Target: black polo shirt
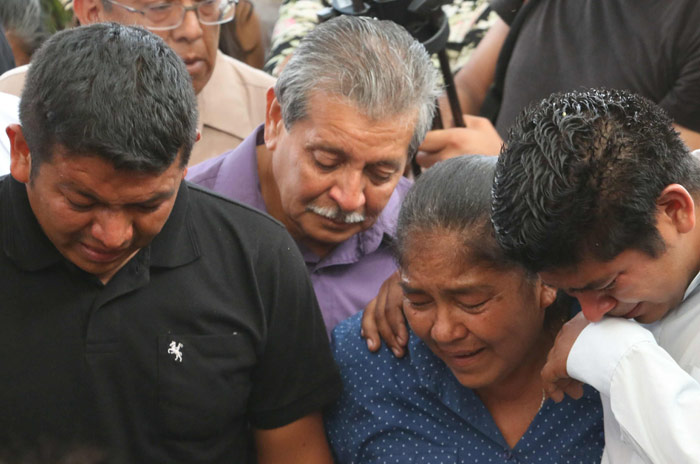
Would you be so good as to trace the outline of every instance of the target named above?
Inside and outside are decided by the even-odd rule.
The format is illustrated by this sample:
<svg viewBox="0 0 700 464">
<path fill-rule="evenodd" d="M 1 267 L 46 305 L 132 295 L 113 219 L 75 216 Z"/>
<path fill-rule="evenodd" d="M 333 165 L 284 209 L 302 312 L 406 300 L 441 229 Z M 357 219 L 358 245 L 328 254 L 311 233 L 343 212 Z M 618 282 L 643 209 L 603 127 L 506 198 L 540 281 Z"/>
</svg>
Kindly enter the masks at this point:
<svg viewBox="0 0 700 464">
<path fill-rule="evenodd" d="M 0 380 L 0 434 L 4 442 L 42 439 L 100 444 L 110 449 L 114 462 L 213 462 L 244 463 L 253 461 L 250 428 L 277 428 L 332 403 L 340 392 L 340 379 L 330 352 L 323 322 L 301 255 L 282 225 L 269 216 L 188 183 L 182 183 L 173 211 L 160 234 L 134 257 L 105 285 L 63 258 L 42 231 L 29 206 L 25 186 L 9 176 L 0 179 Z"/>
</svg>

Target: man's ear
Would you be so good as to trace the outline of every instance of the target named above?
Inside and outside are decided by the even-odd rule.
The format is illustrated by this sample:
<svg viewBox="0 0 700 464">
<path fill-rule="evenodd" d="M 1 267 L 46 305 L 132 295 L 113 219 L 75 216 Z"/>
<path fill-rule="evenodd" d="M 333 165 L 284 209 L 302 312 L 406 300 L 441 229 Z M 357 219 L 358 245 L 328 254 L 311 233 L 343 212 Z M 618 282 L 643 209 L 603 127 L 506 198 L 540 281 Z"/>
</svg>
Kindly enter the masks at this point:
<svg viewBox="0 0 700 464">
<path fill-rule="evenodd" d="M 31 157 L 28 146 L 24 137 L 20 124 L 11 124 L 5 130 L 10 141 L 11 149 L 10 153 L 11 157 L 10 171 L 13 178 L 22 183 L 28 183 L 30 178 L 31 168 Z"/>
<path fill-rule="evenodd" d="M 657 227 L 672 226 L 677 232 L 682 234 L 687 233 L 694 229 L 696 220 L 694 201 L 692 196 L 681 184 L 670 184 L 662 191 L 657 200 Z"/>
<path fill-rule="evenodd" d="M 266 148 L 271 152 L 276 148 L 279 137 L 283 134 L 284 129 L 281 111 L 281 107 L 276 97 L 273 86 L 267 91 L 266 98 L 267 100 L 264 136 Z"/>
<path fill-rule="evenodd" d="M 102 22 L 104 18 L 102 13 L 104 9 L 104 6 L 101 0 L 73 0 L 73 9 L 75 17 L 78 19 L 81 25 L 87 25 Z"/>
<path fill-rule="evenodd" d="M 548 285 L 544 284 L 541 279 L 537 282 L 540 288 L 539 293 L 539 304 L 541 309 L 545 309 L 555 302 L 557 294 L 557 289 Z"/>
</svg>

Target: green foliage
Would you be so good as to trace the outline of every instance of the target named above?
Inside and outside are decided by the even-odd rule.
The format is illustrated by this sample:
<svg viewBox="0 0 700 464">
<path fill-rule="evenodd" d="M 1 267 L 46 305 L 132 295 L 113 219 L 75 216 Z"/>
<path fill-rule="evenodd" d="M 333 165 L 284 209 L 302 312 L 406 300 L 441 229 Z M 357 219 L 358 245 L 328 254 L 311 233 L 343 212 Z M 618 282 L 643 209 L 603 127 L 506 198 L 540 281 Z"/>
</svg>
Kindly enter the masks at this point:
<svg viewBox="0 0 700 464">
<path fill-rule="evenodd" d="M 47 31 L 52 34 L 53 33 L 71 26 L 73 18 L 72 9 L 66 9 L 63 4 L 68 2 L 65 0 L 41 0 L 42 9 L 45 13 L 45 22 Z"/>
</svg>

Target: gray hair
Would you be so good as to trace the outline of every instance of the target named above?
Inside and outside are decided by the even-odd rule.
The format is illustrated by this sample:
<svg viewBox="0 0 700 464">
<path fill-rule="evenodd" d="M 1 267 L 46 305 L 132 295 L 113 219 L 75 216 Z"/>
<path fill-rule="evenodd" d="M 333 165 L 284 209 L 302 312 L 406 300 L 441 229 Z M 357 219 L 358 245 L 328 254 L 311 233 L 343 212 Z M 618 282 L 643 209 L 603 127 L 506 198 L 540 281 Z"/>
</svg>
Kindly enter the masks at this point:
<svg viewBox="0 0 700 464">
<path fill-rule="evenodd" d="M 350 101 L 358 110 L 371 119 L 378 120 L 417 110 L 417 119 L 409 150 L 410 155 L 414 153 L 431 126 L 435 107 L 435 101 L 440 92 L 438 73 L 424 47 L 402 27 L 390 21 L 383 21 L 362 17 L 340 16 L 319 25 L 304 38 L 277 80 L 274 92 L 281 107 L 283 120 L 287 131 L 297 121 L 308 118 L 308 102 L 312 91 L 341 96 Z"/>
<path fill-rule="evenodd" d="M 457 256 L 467 257 L 491 268 L 504 269 L 519 266 L 506 258 L 495 238 L 490 220 L 491 202 L 491 190 L 497 159 L 496 157 L 466 155 L 449 159 L 438 163 L 419 177 L 406 196 L 402 204 L 399 215 L 394 250 L 400 267 L 406 267 L 405 257 L 415 239 L 424 233 L 439 232 L 449 232 L 458 234 L 462 240 L 463 246 L 461 250 L 455 250 Z"/>
<path fill-rule="evenodd" d="M 43 22 L 40 0 L 0 0 L 0 19 L 6 32 L 14 36 L 19 42 L 24 52 L 29 56 L 45 41 L 48 35 L 44 27 Z"/>
</svg>

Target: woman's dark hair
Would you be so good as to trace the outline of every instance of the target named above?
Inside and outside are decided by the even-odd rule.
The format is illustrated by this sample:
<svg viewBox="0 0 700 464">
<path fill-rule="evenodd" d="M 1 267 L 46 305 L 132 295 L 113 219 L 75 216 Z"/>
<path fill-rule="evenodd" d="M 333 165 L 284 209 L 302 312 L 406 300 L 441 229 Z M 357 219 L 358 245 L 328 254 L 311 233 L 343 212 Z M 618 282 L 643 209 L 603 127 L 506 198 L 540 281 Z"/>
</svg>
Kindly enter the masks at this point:
<svg viewBox="0 0 700 464">
<path fill-rule="evenodd" d="M 490 221 L 492 180 L 495 172 L 496 158 L 492 157 L 470 155 L 453 158 L 439 163 L 427 171 L 418 179 L 405 198 L 399 216 L 395 246 L 397 259 L 400 266 L 404 266 L 405 249 L 411 238 L 417 233 L 443 230 L 458 233 L 462 236 L 464 245 L 461 251 L 471 259 L 499 269 L 519 266 L 507 258 L 496 241 Z"/>
</svg>

